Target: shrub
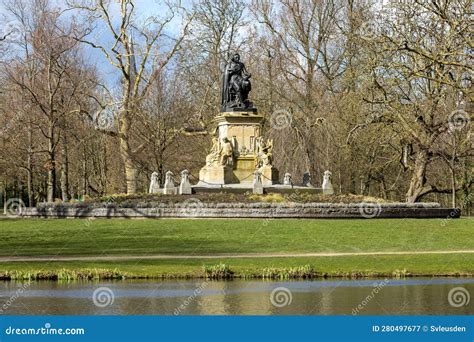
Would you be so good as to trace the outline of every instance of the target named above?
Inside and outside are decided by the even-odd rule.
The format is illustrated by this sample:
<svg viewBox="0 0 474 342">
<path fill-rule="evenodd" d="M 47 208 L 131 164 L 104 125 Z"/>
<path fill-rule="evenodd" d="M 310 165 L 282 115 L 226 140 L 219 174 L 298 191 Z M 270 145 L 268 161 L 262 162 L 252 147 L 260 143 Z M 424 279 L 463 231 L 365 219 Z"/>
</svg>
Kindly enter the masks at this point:
<svg viewBox="0 0 474 342">
<path fill-rule="evenodd" d="M 392 276 L 395 278 L 404 278 L 409 275 L 408 271 L 405 269 L 401 270 L 395 269 L 397 270 L 393 271 Z"/>
<path fill-rule="evenodd" d="M 267 279 L 306 279 L 315 278 L 317 275 L 315 271 L 311 265 L 300 266 L 287 268 L 276 268 L 272 267 L 268 268 L 264 268 L 262 272 L 262 278 Z"/>
<path fill-rule="evenodd" d="M 37 272 L 27 271 L 16 271 L 0 274 L 1 279 L 20 280 L 81 280 L 104 279 L 124 279 L 127 275 L 117 269 L 110 270 L 106 269 L 87 269 L 77 270 L 59 269 L 61 270 L 47 271 L 45 272 L 41 271 Z"/>
<path fill-rule="evenodd" d="M 261 195 L 252 194 L 248 196 L 249 200 L 258 202 L 277 203 L 281 203 L 287 201 L 287 200 L 282 194 L 278 193 L 269 193 L 271 194 Z"/>
<path fill-rule="evenodd" d="M 228 279 L 233 278 L 234 273 L 227 264 L 220 263 L 216 265 L 209 265 L 211 266 L 205 265 L 203 266 L 203 270 L 204 274 L 207 279 Z"/>
</svg>

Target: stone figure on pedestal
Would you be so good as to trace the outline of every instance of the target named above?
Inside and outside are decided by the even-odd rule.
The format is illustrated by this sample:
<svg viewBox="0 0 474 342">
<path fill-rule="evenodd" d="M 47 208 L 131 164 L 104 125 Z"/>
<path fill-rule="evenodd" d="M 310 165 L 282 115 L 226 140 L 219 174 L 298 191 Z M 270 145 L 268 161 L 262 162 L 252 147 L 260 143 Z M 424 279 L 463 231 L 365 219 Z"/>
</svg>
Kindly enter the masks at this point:
<svg viewBox="0 0 474 342">
<path fill-rule="evenodd" d="M 253 191 L 254 194 L 258 194 L 260 195 L 264 193 L 263 188 L 262 180 L 262 176 L 261 172 L 257 170 L 257 171 L 254 172 Z"/>
<path fill-rule="evenodd" d="M 331 180 L 332 173 L 328 170 L 326 170 L 323 175 L 323 181 L 322 186 L 323 194 L 327 194 L 330 195 L 334 194 L 334 191 L 333 186 Z"/>
<path fill-rule="evenodd" d="M 251 90 L 251 84 L 250 80 L 251 74 L 246 69 L 245 65 L 240 60 L 240 55 L 236 52 L 225 67 L 222 80 L 222 96 L 221 103 L 222 111 L 225 112 L 229 109 L 246 109 L 253 108 L 253 103 L 248 100 L 248 95 Z"/>
<path fill-rule="evenodd" d="M 159 176 L 158 172 L 153 172 L 151 175 L 151 179 L 149 188 L 149 192 L 150 194 L 159 193 L 160 187 Z"/>
<path fill-rule="evenodd" d="M 176 194 L 177 190 L 174 183 L 173 178 L 173 174 L 171 171 L 167 171 L 165 175 L 165 182 L 163 192 L 163 194 L 167 195 L 172 194 Z"/>
<path fill-rule="evenodd" d="M 221 149 L 219 154 L 220 156 L 220 165 L 225 166 L 232 166 L 233 164 L 233 147 L 231 143 L 228 139 L 228 138 L 224 137 L 222 140 L 222 144 Z"/>
<path fill-rule="evenodd" d="M 290 173 L 285 173 L 283 183 L 283 185 L 289 185 L 289 186 L 293 185 L 292 182 L 292 177 Z"/>
<path fill-rule="evenodd" d="M 210 167 L 214 166 L 217 166 L 219 162 L 219 149 L 218 138 L 213 136 L 212 141 L 212 145 L 210 153 L 206 156 L 206 166 Z"/>
<path fill-rule="evenodd" d="M 305 171 L 307 172 L 304 172 L 303 177 L 302 186 L 307 187 L 313 187 L 312 183 L 312 179 L 311 175 L 309 171 Z"/>
<path fill-rule="evenodd" d="M 189 171 L 187 170 L 183 170 L 181 173 L 181 180 L 179 188 L 179 194 L 192 194 L 192 188 L 189 179 Z"/>
<path fill-rule="evenodd" d="M 263 137 L 258 137 L 256 141 L 256 145 L 257 168 L 259 168 L 263 166 L 271 166 L 272 164 L 272 156 L 273 144 L 273 140 L 269 139 L 266 143 L 264 142 Z"/>
</svg>

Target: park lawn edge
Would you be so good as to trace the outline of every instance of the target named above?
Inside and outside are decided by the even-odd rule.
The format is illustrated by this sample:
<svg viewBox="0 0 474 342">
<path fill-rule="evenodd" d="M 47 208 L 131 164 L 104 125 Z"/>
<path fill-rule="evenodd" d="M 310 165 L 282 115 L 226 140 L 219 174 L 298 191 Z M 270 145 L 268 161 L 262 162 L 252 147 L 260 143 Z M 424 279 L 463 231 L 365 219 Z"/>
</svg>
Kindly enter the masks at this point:
<svg viewBox="0 0 474 342">
<path fill-rule="evenodd" d="M 101 280 L 124 279 L 271 279 L 309 279 L 342 278 L 352 279 L 363 278 L 394 278 L 417 277 L 474 277 L 474 254 L 455 254 L 448 257 L 441 255 L 381 256 L 309 257 L 285 258 L 268 258 L 250 259 L 226 258 L 221 260 L 211 259 L 188 259 L 184 261 L 180 259 L 128 261 L 99 261 L 95 262 L 83 261 L 56 261 L 47 263 L 41 262 L 22 262 L 0 263 L 0 280 Z M 209 268 L 218 270 L 210 272 Z"/>
<path fill-rule="evenodd" d="M 350 279 L 373 278 L 392 278 L 396 279 L 412 277 L 474 277 L 474 272 L 422 273 L 411 273 L 404 270 L 396 270 L 392 272 L 373 272 L 357 271 L 351 272 L 315 273 L 309 275 L 289 277 L 283 274 L 272 276 L 264 276 L 259 273 L 235 273 L 231 276 L 223 278 L 215 277 L 207 277 L 204 273 L 197 270 L 190 273 L 180 273 L 136 274 L 127 272 L 123 272 L 118 269 L 93 269 L 83 268 L 75 269 L 64 268 L 60 269 L 47 271 L 25 271 L 17 270 L 0 272 L 0 281 L 23 280 L 51 280 L 55 281 L 70 280 L 110 280 L 143 279 L 211 279 L 222 280 L 243 279 L 250 280 L 254 279 L 283 280 L 289 279 L 298 280 L 322 279 L 335 278 Z M 284 272 L 284 268 L 277 271 Z"/>
</svg>

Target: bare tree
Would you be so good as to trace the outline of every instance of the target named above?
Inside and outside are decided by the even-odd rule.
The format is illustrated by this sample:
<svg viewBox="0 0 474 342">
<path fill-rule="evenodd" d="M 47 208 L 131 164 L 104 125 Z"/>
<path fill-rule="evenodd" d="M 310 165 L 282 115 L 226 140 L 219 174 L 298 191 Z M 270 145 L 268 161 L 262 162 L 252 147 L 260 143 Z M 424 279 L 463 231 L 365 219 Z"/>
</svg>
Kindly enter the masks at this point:
<svg viewBox="0 0 474 342">
<path fill-rule="evenodd" d="M 327 81 L 338 73 L 338 59 L 330 47 L 335 44 L 337 35 L 340 31 L 337 26 L 342 8 L 340 1 L 297 1 L 281 0 L 277 1 L 255 0 L 253 4 L 253 10 L 258 20 L 263 26 L 267 53 L 271 58 L 274 79 L 270 81 L 271 86 L 279 99 L 277 108 L 288 109 L 288 116 L 291 116 L 291 123 L 286 131 L 281 130 L 276 133 L 276 143 L 286 147 L 289 141 L 297 140 L 292 143 L 293 147 L 287 157 L 286 163 L 296 155 L 301 160 L 294 172 L 310 171 L 315 175 L 319 162 L 316 152 L 321 146 L 317 143 L 319 134 L 318 130 L 323 120 Z M 285 149 L 281 149 L 283 155 Z"/>
<path fill-rule="evenodd" d="M 23 28 L 23 34 L 18 44 L 24 49 L 12 62 L 3 66 L 8 80 L 23 97 L 25 103 L 31 103 L 20 109 L 39 114 L 33 118 L 30 116 L 27 122 L 29 127 L 28 136 L 31 137 L 31 129 L 36 129 L 40 132 L 47 143 L 44 149 L 34 151 L 34 153 L 46 153 L 48 157 L 43 166 L 47 171 L 47 201 L 53 201 L 56 196 L 57 172 L 57 150 L 61 140 L 61 133 L 66 134 L 61 128 L 71 115 L 77 111 L 77 99 L 88 87 L 86 83 L 88 79 L 85 71 L 80 69 L 81 64 L 78 43 L 70 37 L 72 31 L 77 29 L 74 22 L 64 26 L 60 18 L 61 12 L 57 9 L 53 9 L 47 0 L 40 0 L 30 3 L 19 0 L 11 3 L 8 9 L 13 17 L 15 17 Z M 28 153 L 29 187 L 31 186 L 31 167 L 30 163 L 32 151 L 30 138 Z"/>
<path fill-rule="evenodd" d="M 182 41 L 186 35 L 192 17 L 187 15 L 184 9 L 177 4 L 169 2 L 160 2 L 158 6 L 163 15 L 152 15 L 138 19 L 133 0 L 118 0 L 118 15 L 115 15 L 114 2 L 101 0 L 95 1 L 70 1 L 69 4 L 72 9 L 78 10 L 86 16 L 88 22 L 92 22 L 107 28 L 111 43 L 107 45 L 101 43 L 90 34 L 93 32 L 92 27 L 86 35 L 76 34 L 75 39 L 101 52 L 106 59 L 119 73 L 121 86 L 120 103 L 118 117 L 118 133 L 120 154 L 124 165 L 126 185 L 126 193 L 132 194 L 137 192 L 137 173 L 136 156 L 146 146 L 136 137 L 132 137 L 132 129 L 138 108 L 140 103 L 181 46 Z M 178 17 L 184 18 L 181 32 L 177 38 L 170 38 L 166 31 Z M 163 46 L 168 46 L 167 51 L 163 51 Z"/>
<path fill-rule="evenodd" d="M 446 140 L 451 130 L 463 130 L 468 133 L 469 114 L 465 106 L 472 95 L 472 81 L 469 76 L 472 72 L 472 61 L 467 51 L 472 47 L 468 37 L 470 21 L 469 17 L 470 1 L 455 0 L 445 1 L 442 6 L 436 2 L 417 1 L 413 4 L 401 2 L 389 8 L 383 20 L 378 24 L 381 29 L 375 37 L 371 37 L 368 49 L 373 52 L 373 57 L 376 62 L 372 71 L 374 86 L 374 95 L 368 101 L 377 105 L 383 115 L 401 127 L 405 138 L 413 147 L 413 164 L 408 165 L 412 174 L 406 198 L 410 202 L 415 202 L 431 193 L 451 193 L 452 189 L 437 186 L 434 182 L 429 180 L 430 168 L 438 159 L 451 160 L 454 150 L 446 151 Z M 469 144 L 464 144 L 464 150 L 457 149 L 454 159 L 473 155 Z"/>
</svg>

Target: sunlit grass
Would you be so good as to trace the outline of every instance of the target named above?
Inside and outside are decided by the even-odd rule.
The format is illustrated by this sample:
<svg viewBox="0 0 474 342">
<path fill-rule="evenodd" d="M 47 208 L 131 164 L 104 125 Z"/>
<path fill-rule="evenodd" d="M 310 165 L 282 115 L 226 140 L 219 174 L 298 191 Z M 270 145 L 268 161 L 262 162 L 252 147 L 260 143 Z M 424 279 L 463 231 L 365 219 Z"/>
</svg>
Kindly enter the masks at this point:
<svg viewBox="0 0 474 342">
<path fill-rule="evenodd" d="M 0 220 L 0 256 L 79 255 L 142 255 L 163 254 L 206 255 L 236 253 L 289 253 L 399 251 L 456 250 L 474 249 L 474 221 L 467 219 L 450 220 L 444 226 L 441 219 L 304 220 L 288 219 L 158 219 L 129 220 L 119 219 L 100 219 L 94 220 L 72 219 L 37 219 L 35 220 Z"/>
</svg>

